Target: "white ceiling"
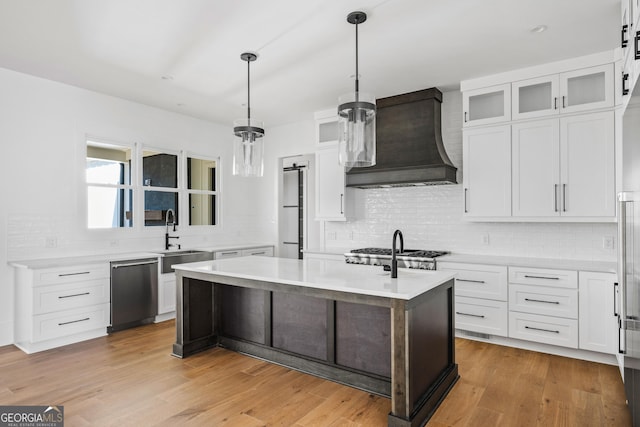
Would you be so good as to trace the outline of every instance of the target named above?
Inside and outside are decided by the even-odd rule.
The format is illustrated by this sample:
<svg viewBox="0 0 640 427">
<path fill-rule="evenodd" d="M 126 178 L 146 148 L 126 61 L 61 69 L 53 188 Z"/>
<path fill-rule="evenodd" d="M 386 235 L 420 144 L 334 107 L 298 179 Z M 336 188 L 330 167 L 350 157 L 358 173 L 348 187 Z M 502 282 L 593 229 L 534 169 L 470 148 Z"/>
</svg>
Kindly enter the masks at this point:
<svg viewBox="0 0 640 427">
<path fill-rule="evenodd" d="M 443 90 L 458 88 L 460 80 L 612 49 L 619 44 L 620 0 L 209 0 L 0 0 L 0 66 L 150 105 L 226 124 L 246 115 L 246 63 L 238 58 L 243 51 L 256 51 L 260 58 L 251 64 L 251 95 L 252 117 L 264 120 L 267 127 L 311 117 L 311 112 L 337 105 L 337 96 L 353 90 L 355 67 L 355 27 L 345 21 L 349 12 L 360 9 L 368 14 L 368 20 L 359 26 L 361 90 L 379 98 L 435 86 Z M 549 29 L 536 35 L 529 30 L 544 23 Z"/>
</svg>

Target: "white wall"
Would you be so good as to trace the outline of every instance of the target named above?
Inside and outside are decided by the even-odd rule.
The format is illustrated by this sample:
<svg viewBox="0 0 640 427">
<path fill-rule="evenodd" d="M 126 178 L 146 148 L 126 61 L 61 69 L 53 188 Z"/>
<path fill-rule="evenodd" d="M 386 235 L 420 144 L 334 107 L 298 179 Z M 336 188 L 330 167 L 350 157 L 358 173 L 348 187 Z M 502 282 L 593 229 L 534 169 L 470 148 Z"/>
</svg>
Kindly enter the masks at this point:
<svg viewBox="0 0 640 427">
<path fill-rule="evenodd" d="M 220 125 L 0 68 L 0 139 L 3 151 L 0 162 L 2 205 L 0 212 L 0 237 L 3 243 L 0 248 L 0 345 L 12 342 L 13 295 L 13 272 L 6 262 L 12 260 L 145 250 L 162 250 L 164 246 L 164 229 L 88 230 L 85 223 L 86 195 L 84 180 L 85 154 L 85 139 L 87 134 L 115 141 L 146 144 L 154 147 L 186 151 L 196 154 L 221 157 L 221 227 L 215 228 L 178 226 L 182 246 L 203 246 L 221 243 L 276 242 L 274 222 L 277 214 L 268 201 L 273 192 L 270 179 L 252 179 L 231 176 L 232 138 L 231 125 Z M 57 241 L 57 248 L 45 248 L 46 237 L 54 237 Z M 265 165 L 267 177 L 274 176 L 274 165 L 269 161 Z"/>
<path fill-rule="evenodd" d="M 404 232 L 405 248 L 447 250 L 459 253 L 466 253 L 533 257 L 615 261 L 615 251 L 603 249 L 603 236 L 616 236 L 616 224 L 524 223 L 470 223 L 462 220 L 462 185 L 453 185 L 359 190 L 364 197 L 359 211 L 365 212 L 365 217 L 345 223 L 331 222 L 325 225 L 326 248 L 340 250 L 371 246 L 390 247 L 393 231 L 398 228 Z M 443 139 L 448 155 L 458 170 L 458 182 L 462 184 L 462 121 L 462 97 L 459 91 L 444 92 L 442 108 L 442 125 Z M 482 244 L 484 235 L 489 235 L 489 245 Z"/>
</svg>

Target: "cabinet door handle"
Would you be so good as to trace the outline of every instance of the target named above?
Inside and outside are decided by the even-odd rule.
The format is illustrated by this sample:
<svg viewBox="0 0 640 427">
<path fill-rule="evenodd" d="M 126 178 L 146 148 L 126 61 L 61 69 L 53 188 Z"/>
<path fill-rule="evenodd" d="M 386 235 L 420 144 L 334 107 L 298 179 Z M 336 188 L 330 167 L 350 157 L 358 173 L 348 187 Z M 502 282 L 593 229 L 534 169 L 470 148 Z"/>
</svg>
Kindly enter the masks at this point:
<svg viewBox="0 0 640 427">
<path fill-rule="evenodd" d="M 562 207 L 563 212 L 565 212 L 567 211 L 566 204 L 566 190 L 567 184 L 562 184 L 563 191 L 562 192 L 562 201 L 563 209 Z"/>
<path fill-rule="evenodd" d="M 554 304 L 558 305 L 561 303 L 556 301 L 551 301 L 541 300 L 535 299 L 525 298 L 525 301 L 534 302 L 545 303 L 550 304 Z"/>
<path fill-rule="evenodd" d="M 344 214 L 343 202 L 344 200 L 344 194 L 341 194 L 340 197 L 340 213 L 343 214 Z"/>
<path fill-rule="evenodd" d="M 82 322 L 90 320 L 90 318 L 84 318 L 82 319 L 65 322 L 58 323 L 58 326 L 61 326 L 76 323 Z"/>
<path fill-rule="evenodd" d="M 527 329 L 541 331 L 553 333 L 559 334 L 561 332 L 557 330 L 553 330 L 547 329 L 539 328 L 527 326 L 524 327 Z"/>
<path fill-rule="evenodd" d="M 482 284 L 486 283 L 485 281 L 481 280 L 462 279 L 461 279 L 456 279 L 457 281 L 464 282 L 477 283 Z"/>
<path fill-rule="evenodd" d="M 628 27 L 630 27 L 626 24 L 624 25 L 622 25 L 621 34 L 621 47 L 623 48 L 627 47 L 628 43 L 628 41 L 626 37 L 627 31 L 628 33 Z"/>
<path fill-rule="evenodd" d="M 456 314 L 464 316 L 474 317 L 479 318 L 485 318 L 485 316 L 483 315 L 469 314 L 471 313 L 457 312 L 456 310 Z"/>
<path fill-rule="evenodd" d="M 467 198 L 468 188 L 464 188 L 464 213 L 468 213 L 467 204 Z"/>
<path fill-rule="evenodd" d="M 613 290 L 614 294 L 613 305 L 613 314 L 614 316 L 618 316 L 617 298 L 618 292 L 618 287 L 619 285 L 616 281 L 614 284 Z"/>
<path fill-rule="evenodd" d="M 557 100 L 559 98 L 555 97 L 554 98 L 554 110 L 557 110 L 558 109 Z"/>
<path fill-rule="evenodd" d="M 558 184 L 554 184 L 554 212 L 558 212 Z"/>
<path fill-rule="evenodd" d="M 623 96 L 626 95 L 628 95 L 630 91 L 628 87 L 627 86 L 629 75 L 628 73 L 623 73 L 622 80 L 622 92 Z"/>
<path fill-rule="evenodd" d="M 557 277 L 548 277 L 540 276 L 528 275 L 523 276 L 526 278 L 537 279 L 555 280 L 559 280 L 561 278 Z"/>
<path fill-rule="evenodd" d="M 562 107 L 563 109 L 566 108 L 565 101 L 565 97 L 563 94 L 562 99 Z"/>
<path fill-rule="evenodd" d="M 63 277 L 79 275 L 90 274 L 90 272 L 88 271 L 84 271 L 84 272 L 66 273 L 58 274 L 59 277 Z"/>
<path fill-rule="evenodd" d="M 467 113 L 465 110 L 464 115 L 464 121 L 466 124 L 468 120 L 467 119 Z"/>
<path fill-rule="evenodd" d="M 637 31 L 635 36 L 634 39 L 634 56 L 635 60 L 640 60 L 640 31 Z"/>
<path fill-rule="evenodd" d="M 58 299 L 62 299 L 75 297 L 87 295 L 90 295 L 90 292 L 87 292 L 83 293 L 69 295 L 59 296 L 58 295 Z"/>
</svg>

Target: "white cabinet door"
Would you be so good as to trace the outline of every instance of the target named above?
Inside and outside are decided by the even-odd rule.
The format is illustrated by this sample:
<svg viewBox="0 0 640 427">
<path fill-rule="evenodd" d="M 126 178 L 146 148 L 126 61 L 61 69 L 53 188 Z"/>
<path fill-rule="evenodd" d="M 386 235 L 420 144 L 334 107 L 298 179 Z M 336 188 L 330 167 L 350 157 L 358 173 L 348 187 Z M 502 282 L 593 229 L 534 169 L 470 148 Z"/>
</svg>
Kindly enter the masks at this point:
<svg viewBox="0 0 640 427">
<path fill-rule="evenodd" d="M 560 151 L 559 120 L 554 118 L 545 120 L 516 124 L 512 126 L 513 215 L 525 217 L 546 217 L 559 215 Z"/>
<path fill-rule="evenodd" d="M 176 282 L 175 273 L 167 273 L 161 275 L 158 282 L 159 287 L 158 292 L 158 315 L 168 313 L 176 310 Z"/>
<path fill-rule="evenodd" d="M 464 186 L 463 191 L 464 217 L 503 217 L 511 215 L 511 131 L 510 125 L 476 129 L 466 129 L 463 133 L 463 172 Z"/>
<path fill-rule="evenodd" d="M 463 126 L 482 125 L 490 124 L 508 121 L 511 119 L 511 84 L 500 85 L 463 92 Z"/>
<path fill-rule="evenodd" d="M 606 108 L 614 106 L 614 67 L 612 63 L 599 66 L 577 70 L 560 74 L 560 87 L 561 99 L 560 101 L 561 113 L 571 113 L 578 112 L 600 108 Z"/>
<path fill-rule="evenodd" d="M 561 185 L 562 201 L 560 209 L 563 216 L 580 217 L 615 217 L 615 179 L 614 138 L 614 111 L 602 112 L 562 118 L 560 122 L 560 131 Z"/>
<path fill-rule="evenodd" d="M 613 354 L 617 352 L 618 327 L 615 303 L 615 287 L 616 275 L 608 273 L 579 272 L 579 345 L 581 349 Z"/>
<path fill-rule="evenodd" d="M 559 114 L 559 75 L 553 75 L 520 81 L 512 83 L 512 120 L 526 119 Z"/>
<path fill-rule="evenodd" d="M 345 172 L 344 167 L 339 164 L 338 157 L 338 145 L 334 145 L 320 148 L 316 151 L 316 219 L 321 220 L 342 221 L 346 220 L 345 211 Z"/>
<path fill-rule="evenodd" d="M 315 113 L 316 135 L 316 146 L 319 147 L 335 144 L 339 139 L 339 132 L 337 110 L 338 109 L 334 108 L 333 109 L 321 111 Z"/>
</svg>

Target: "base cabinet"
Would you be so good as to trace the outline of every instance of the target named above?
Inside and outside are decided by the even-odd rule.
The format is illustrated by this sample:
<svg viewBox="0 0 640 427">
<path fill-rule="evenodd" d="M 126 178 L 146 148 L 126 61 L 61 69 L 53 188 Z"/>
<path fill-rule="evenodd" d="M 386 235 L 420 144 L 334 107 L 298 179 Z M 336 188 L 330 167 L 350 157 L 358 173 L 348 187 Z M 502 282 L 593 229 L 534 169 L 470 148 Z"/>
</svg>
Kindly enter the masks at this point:
<svg viewBox="0 0 640 427">
<path fill-rule="evenodd" d="M 615 301 L 616 283 L 616 275 L 609 273 L 579 272 L 579 345 L 581 349 L 611 354 L 617 353 L 618 347 L 618 332 L 617 313 Z"/>
</svg>

